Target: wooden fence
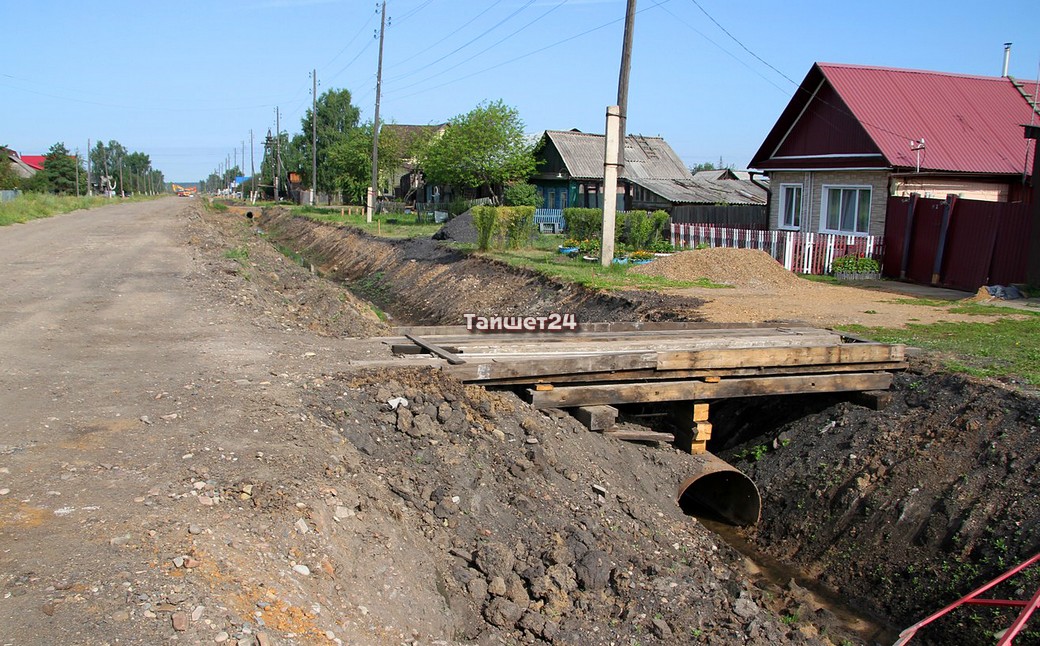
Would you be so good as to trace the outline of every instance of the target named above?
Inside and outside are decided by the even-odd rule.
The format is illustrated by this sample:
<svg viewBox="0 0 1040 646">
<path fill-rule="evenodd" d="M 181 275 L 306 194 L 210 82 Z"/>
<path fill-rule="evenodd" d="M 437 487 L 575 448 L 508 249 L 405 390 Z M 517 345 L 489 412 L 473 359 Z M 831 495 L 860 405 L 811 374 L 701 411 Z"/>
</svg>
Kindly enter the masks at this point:
<svg viewBox="0 0 1040 646">
<path fill-rule="evenodd" d="M 765 205 L 681 205 L 673 208 L 670 214 L 672 223 L 709 225 L 710 226 L 743 229 L 768 230 L 768 213 Z"/>
<path fill-rule="evenodd" d="M 855 236 L 787 231 L 741 229 L 671 223 L 671 243 L 678 249 L 692 249 L 698 246 L 758 249 L 768 253 L 788 270 L 799 273 L 819 275 L 829 273 L 833 259 L 849 254 L 870 257 L 881 263 L 884 250 L 883 238 L 876 236 Z"/>
</svg>

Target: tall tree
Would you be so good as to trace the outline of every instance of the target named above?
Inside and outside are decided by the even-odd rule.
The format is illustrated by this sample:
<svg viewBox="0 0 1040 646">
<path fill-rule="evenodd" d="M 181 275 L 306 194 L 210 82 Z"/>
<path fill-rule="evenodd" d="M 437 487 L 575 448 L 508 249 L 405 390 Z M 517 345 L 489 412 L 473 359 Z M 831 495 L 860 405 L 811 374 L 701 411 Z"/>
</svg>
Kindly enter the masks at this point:
<svg viewBox="0 0 1040 646">
<path fill-rule="evenodd" d="M 346 89 L 327 91 L 318 97 L 316 105 L 317 169 L 317 187 L 319 191 L 328 192 L 339 190 L 339 179 L 328 163 L 329 151 L 335 146 L 344 144 L 357 128 L 361 110 L 352 104 L 351 92 Z M 312 120 L 316 117 L 309 108 L 301 120 L 302 133 L 294 137 L 293 141 L 300 153 L 299 168 L 294 169 L 301 173 L 305 185 L 309 186 L 311 173 L 312 137 Z"/>
<path fill-rule="evenodd" d="M 42 173 L 46 179 L 48 190 L 55 193 L 64 194 L 75 194 L 76 190 L 77 165 L 78 161 L 70 155 L 68 150 L 63 143 L 59 142 L 51 146 L 45 158 Z"/>
<path fill-rule="evenodd" d="M 524 124 L 517 110 L 500 101 L 483 103 L 467 114 L 457 116 L 450 121 L 443 136 L 432 141 L 420 159 L 421 167 L 429 182 L 467 188 L 485 187 L 497 198 L 496 187 L 510 181 L 525 180 L 534 173 L 536 165 L 531 146 L 524 134 Z"/>
<path fill-rule="evenodd" d="M 9 161 L 8 150 L 5 146 L 0 146 L 0 190 L 10 190 L 19 188 L 21 179 L 15 171 L 13 164 Z"/>
</svg>

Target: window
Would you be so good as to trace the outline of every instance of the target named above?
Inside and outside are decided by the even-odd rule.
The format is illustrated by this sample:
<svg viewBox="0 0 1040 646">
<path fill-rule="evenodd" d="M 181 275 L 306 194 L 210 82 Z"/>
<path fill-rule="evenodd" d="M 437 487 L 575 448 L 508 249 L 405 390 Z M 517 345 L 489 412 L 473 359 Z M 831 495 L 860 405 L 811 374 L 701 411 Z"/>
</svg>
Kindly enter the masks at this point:
<svg viewBox="0 0 1040 646">
<path fill-rule="evenodd" d="M 800 229 L 800 218 L 802 210 L 801 202 L 802 200 L 802 185 L 798 184 L 781 184 L 780 214 L 779 221 L 779 227 L 786 229 Z"/>
<path fill-rule="evenodd" d="M 870 209 L 872 191 L 871 187 L 845 186 L 824 186 L 821 219 L 821 231 L 834 233 L 855 234 L 867 234 L 869 229 Z"/>
</svg>

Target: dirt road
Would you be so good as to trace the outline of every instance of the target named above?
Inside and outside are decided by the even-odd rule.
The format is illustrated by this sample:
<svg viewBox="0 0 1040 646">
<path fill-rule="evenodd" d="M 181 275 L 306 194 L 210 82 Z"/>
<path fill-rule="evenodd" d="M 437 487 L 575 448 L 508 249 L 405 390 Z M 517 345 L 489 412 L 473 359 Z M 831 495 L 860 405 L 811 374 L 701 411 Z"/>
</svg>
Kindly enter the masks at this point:
<svg viewBox="0 0 1040 646">
<path fill-rule="evenodd" d="M 326 369 L 335 369 L 337 357 L 350 358 L 349 344 L 291 328 L 268 332 L 252 324 L 247 312 L 231 307 L 213 291 L 188 240 L 187 201 L 168 198 L 156 202 L 106 207 L 0 229 L 0 258 L 5 285 L 0 292 L 0 576 L 0 644 L 142 642 L 151 634 L 167 636 L 174 612 L 196 612 L 195 623 L 207 622 L 213 610 L 194 611 L 205 602 L 186 587 L 172 593 L 165 573 L 175 568 L 170 542 L 192 549 L 189 525 L 208 532 L 197 512 L 216 499 L 212 462 L 258 462 L 256 455 L 279 453 L 279 440 L 269 434 L 270 420 L 289 413 L 270 409 L 291 404 L 294 389 L 319 354 Z"/>
</svg>

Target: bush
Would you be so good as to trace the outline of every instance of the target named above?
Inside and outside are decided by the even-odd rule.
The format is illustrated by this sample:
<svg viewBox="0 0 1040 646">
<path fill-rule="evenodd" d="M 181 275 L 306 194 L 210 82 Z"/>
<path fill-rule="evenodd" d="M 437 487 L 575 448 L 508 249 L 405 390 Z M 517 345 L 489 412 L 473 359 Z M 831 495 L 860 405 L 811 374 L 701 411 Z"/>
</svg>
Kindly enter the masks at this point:
<svg viewBox="0 0 1040 646">
<path fill-rule="evenodd" d="M 527 206 L 537 208 L 541 203 L 536 186 L 526 183 L 515 183 L 508 186 L 505 190 L 503 196 L 505 206 Z"/>
<path fill-rule="evenodd" d="M 835 259 L 832 263 L 831 269 L 833 273 L 880 273 L 880 266 L 878 262 L 871 258 L 850 254 Z"/>
<path fill-rule="evenodd" d="M 568 232 L 571 237 L 579 239 L 599 238 L 601 232 L 602 222 L 602 210 L 591 208 L 568 208 L 563 210 L 563 214 Z"/>
<path fill-rule="evenodd" d="M 511 249 L 519 249 L 527 246 L 536 231 L 534 219 L 535 206 L 514 206 L 512 207 L 501 207 L 497 209 L 500 229 L 504 231 L 506 245 Z"/>
<path fill-rule="evenodd" d="M 494 207 L 486 206 L 477 206 L 472 208 L 473 221 L 478 234 L 477 245 L 479 250 L 485 251 L 489 248 L 491 240 L 496 234 L 499 227 L 498 216 Z"/>
<path fill-rule="evenodd" d="M 461 198 L 456 198 L 447 203 L 446 209 L 450 216 L 454 217 L 463 213 L 469 209 L 469 201 Z"/>
</svg>

